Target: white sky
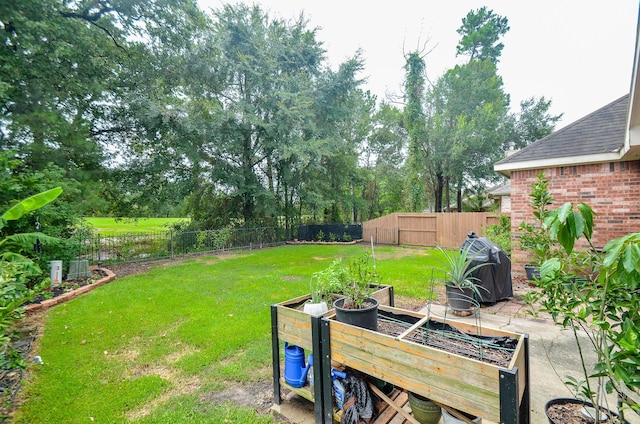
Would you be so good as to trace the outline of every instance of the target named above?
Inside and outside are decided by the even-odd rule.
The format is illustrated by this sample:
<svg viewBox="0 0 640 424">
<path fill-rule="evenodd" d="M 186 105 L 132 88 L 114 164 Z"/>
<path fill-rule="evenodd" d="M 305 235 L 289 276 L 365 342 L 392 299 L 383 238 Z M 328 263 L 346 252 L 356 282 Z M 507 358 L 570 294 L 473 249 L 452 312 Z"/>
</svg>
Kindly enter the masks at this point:
<svg viewBox="0 0 640 424">
<path fill-rule="evenodd" d="M 323 43 L 330 66 L 335 70 L 338 64 L 353 56 L 358 48 L 362 49 L 366 68 L 361 76 L 368 79 L 365 87 L 382 99 L 389 93 L 401 94 L 404 74 L 404 52 L 414 51 L 428 40 L 427 49 L 435 48 L 425 59 L 429 79 L 433 81 L 460 61 L 454 55 L 459 36 L 456 31 L 460 27 L 462 18 L 471 10 L 486 6 L 497 14 L 508 18 L 510 30 L 502 39 L 504 46 L 498 70 L 503 79 L 505 91 L 511 96 L 511 108 L 518 111 L 520 101 L 533 96 L 552 99 L 552 114 L 564 113 L 560 128 L 590 113 L 629 92 L 634 54 L 639 5 L 637 0 L 596 1 L 592 0 L 437 0 L 378 2 L 347 0 L 248 0 L 246 4 L 258 4 L 273 18 L 296 19 L 303 10 L 311 28 L 319 28 L 317 39 Z M 239 3 L 235 0 L 198 0 L 203 9 L 218 8 L 224 3 Z"/>
</svg>

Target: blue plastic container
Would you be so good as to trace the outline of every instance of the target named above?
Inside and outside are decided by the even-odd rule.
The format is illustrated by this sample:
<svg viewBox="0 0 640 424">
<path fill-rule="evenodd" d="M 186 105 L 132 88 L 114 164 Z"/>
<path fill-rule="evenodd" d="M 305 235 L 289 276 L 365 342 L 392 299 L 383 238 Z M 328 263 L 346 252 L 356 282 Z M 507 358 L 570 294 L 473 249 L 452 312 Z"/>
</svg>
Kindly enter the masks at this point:
<svg viewBox="0 0 640 424">
<path fill-rule="evenodd" d="M 285 341 L 285 365 L 284 376 L 286 383 L 296 388 L 302 387 L 306 384 L 307 376 L 311 363 L 305 364 L 305 354 L 304 349 L 294 345 L 290 345 Z"/>
</svg>

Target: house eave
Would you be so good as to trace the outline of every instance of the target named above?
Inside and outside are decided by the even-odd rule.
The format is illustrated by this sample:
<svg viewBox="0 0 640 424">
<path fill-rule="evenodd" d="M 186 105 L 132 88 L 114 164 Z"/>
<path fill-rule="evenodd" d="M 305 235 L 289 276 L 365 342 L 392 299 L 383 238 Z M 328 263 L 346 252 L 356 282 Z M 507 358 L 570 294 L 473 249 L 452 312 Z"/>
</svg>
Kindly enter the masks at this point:
<svg viewBox="0 0 640 424">
<path fill-rule="evenodd" d="M 523 170 L 553 168 L 567 166 L 572 166 L 608 162 L 619 161 L 625 155 L 621 155 L 621 150 L 615 152 L 603 153 L 570 157 L 562 157 L 549 159 L 525 161 L 513 163 L 498 164 L 494 165 L 494 170 L 508 177 L 512 176 L 510 172 Z"/>
</svg>

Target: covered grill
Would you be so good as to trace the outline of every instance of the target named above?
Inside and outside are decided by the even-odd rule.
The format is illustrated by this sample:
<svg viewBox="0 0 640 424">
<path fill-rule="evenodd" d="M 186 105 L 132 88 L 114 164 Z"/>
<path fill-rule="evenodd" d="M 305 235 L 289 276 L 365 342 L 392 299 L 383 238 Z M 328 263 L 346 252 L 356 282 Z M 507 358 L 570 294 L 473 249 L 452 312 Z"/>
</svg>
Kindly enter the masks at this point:
<svg viewBox="0 0 640 424">
<path fill-rule="evenodd" d="M 490 240 L 486 238 L 477 236 L 475 232 L 470 232 L 459 250 L 462 251 L 468 249 L 468 256 L 473 259 L 471 266 L 475 266 L 481 263 L 488 263 L 489 265 L 481 266 L 473 272 L 473 276 L 478 279 L 475 282 L 479 289 L 482 303 L 493 303 L 513 296 L 511 273 L 511 265 L 510 260 L 506 253 Z"/>
</svg>

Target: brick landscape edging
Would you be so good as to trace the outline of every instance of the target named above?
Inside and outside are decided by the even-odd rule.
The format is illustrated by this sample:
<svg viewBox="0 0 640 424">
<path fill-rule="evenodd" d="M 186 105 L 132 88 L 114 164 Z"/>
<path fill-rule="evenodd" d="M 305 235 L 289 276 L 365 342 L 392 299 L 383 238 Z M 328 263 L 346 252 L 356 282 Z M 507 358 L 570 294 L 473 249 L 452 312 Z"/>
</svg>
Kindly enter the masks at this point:
<svg viewBox="0 0 640 424">
<path fill-rule="evenodd" d="M 40 303 L 28 305 L 26 308 L 26 313 L 47 309 L 56 305 L 66 302 L 83 294 L 87 293 L 95 288 L 112 281 L 116 278 L 116 274 L 105 268 L 100 268 L 106 275 L 100 279 L 92 283 L 71 291 L 65 293 L 57 297 L 51 299 L 45 300 Z M 98 268 L 94 266 L 89 268 L 92 270 Z"/>
</svg>

